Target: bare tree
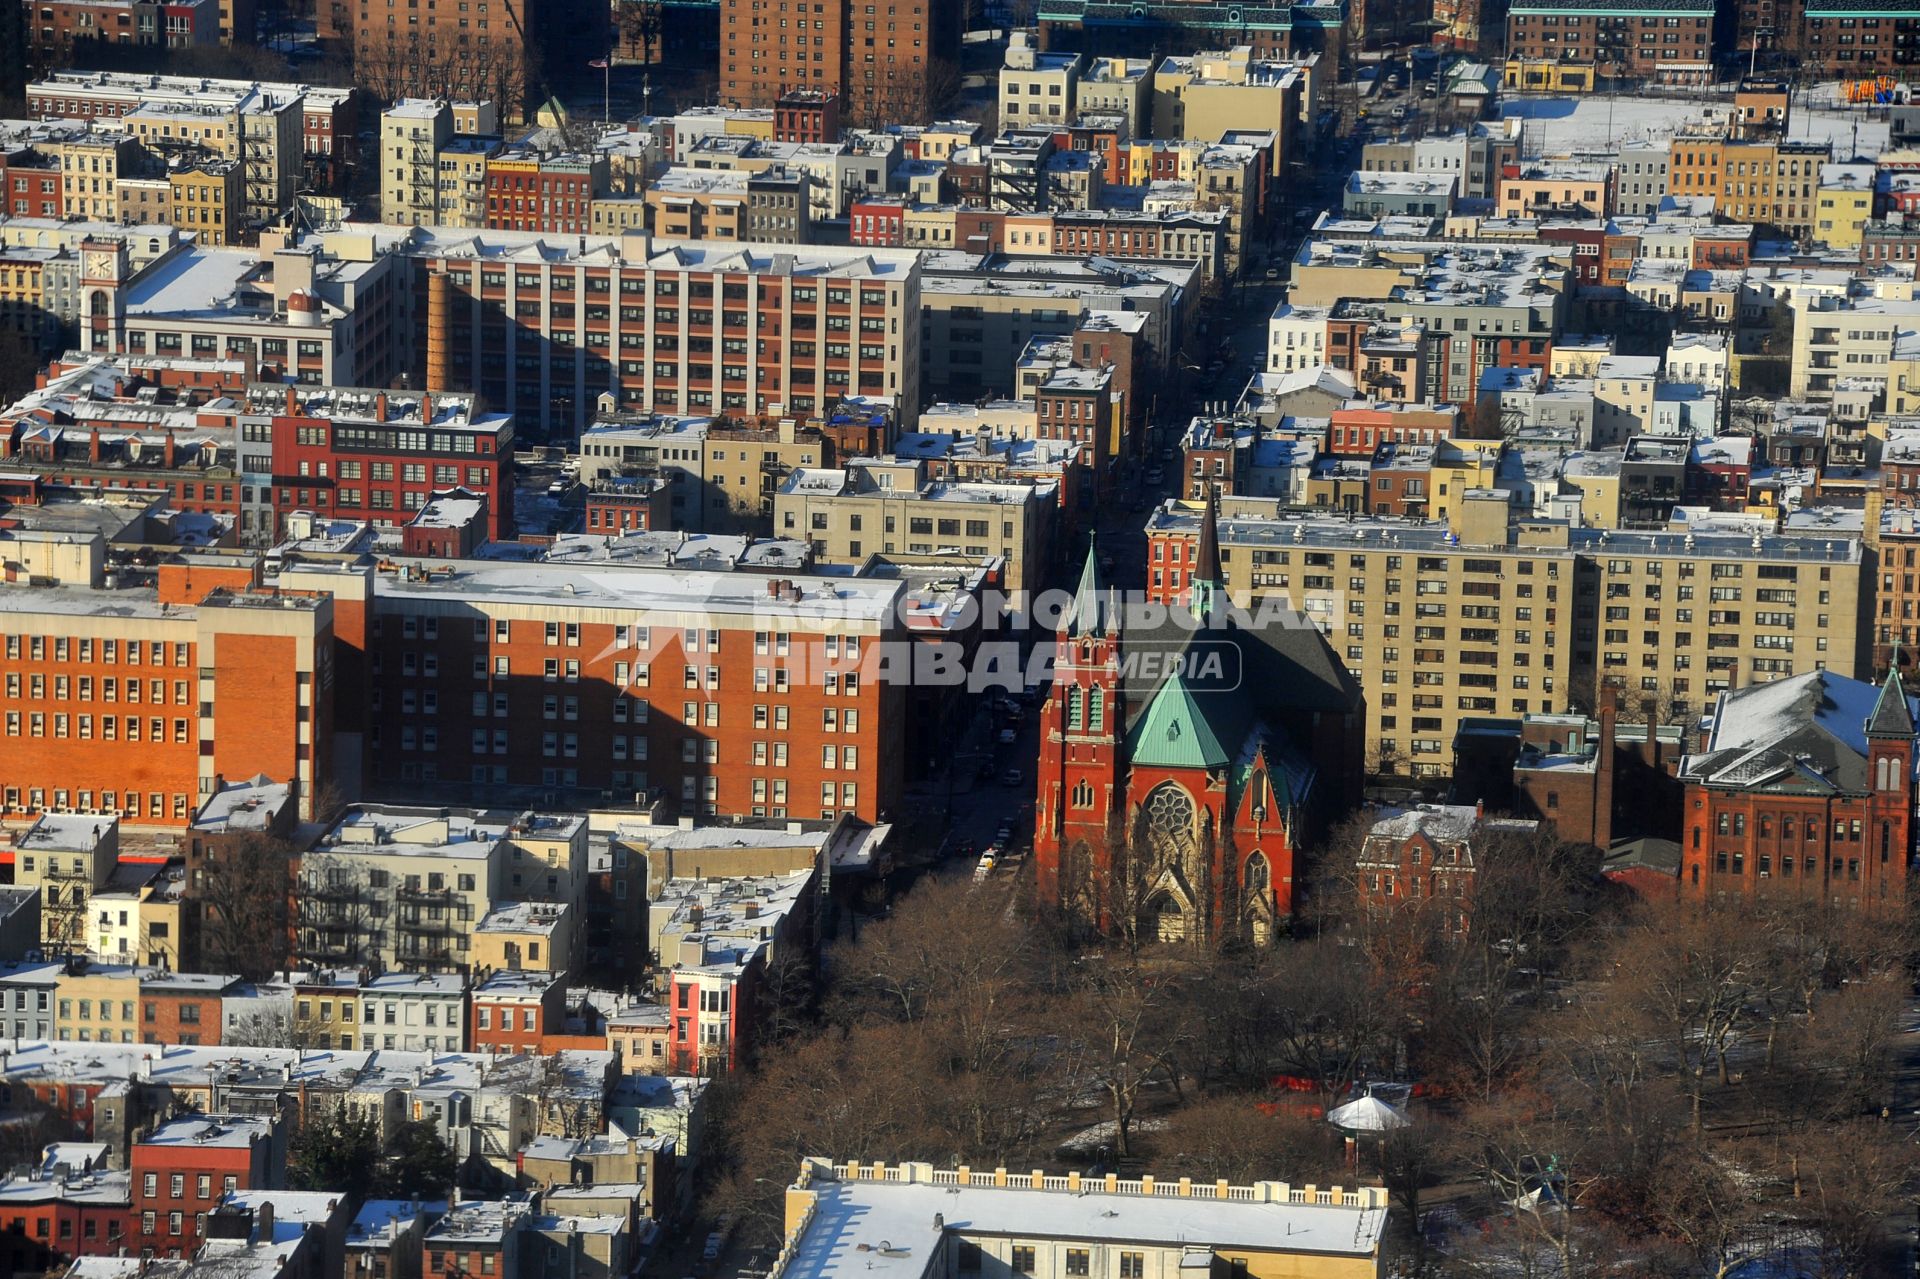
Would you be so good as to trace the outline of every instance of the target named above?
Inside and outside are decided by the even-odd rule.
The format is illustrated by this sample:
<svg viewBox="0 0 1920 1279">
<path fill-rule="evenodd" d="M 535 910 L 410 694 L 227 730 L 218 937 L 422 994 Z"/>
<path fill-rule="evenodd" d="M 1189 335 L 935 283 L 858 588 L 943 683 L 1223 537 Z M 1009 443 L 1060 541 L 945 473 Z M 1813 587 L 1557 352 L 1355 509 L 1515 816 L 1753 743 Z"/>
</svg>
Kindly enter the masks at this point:
<svg viewBox="0 0 1920 1279">
<path fill-rule="evenodd" d="M 1339 1136 L 1321 1118 L 1286 1112 L 1264 1113 L 1250 1094 L 1231 1094 L 1196 1101 L 1173 1112 L 1145 1140 L 1157 1176 L 1186 1175 L 1200 1181 L 1246 1182 L 1263 1179 L 1313 1183 L 1337 1180 L 1344 1157 Z"/>
<path fill-rule="evenodd" d="M 1915 1168 L 1909 1145 L 1886 1125 L 1870 1119 L 1826 1127 L 1795 1145 L 1788 1170 L 1792 1178 L 1795 1221 L 1814 1233 L 1818 1246 L 1814 1275 L 1819 1279 L 1852 1279 L 1867 1273 L 1884 1242 L 1889 1215 L 1909 1199 L 1914 1188 Z"/>
<path fill-rule="evenodd" d="M 662 19 L 661 6 L 658 0 L 625 0 L 617 6 L 617 25 L 621 41 L 627 46 L 628 57 L 649 64 L 653 63 L 655 50 L 662 34 Z"/>
<path fill-rule="evenodd" d="M 1750 1022 L 1760 993 L 1773 976 L 1763 933 L 1748 910 L 1737 906 L 1696 909 L 1689 906 L 1649 911 L 1645 923 L 1629 931 L 1615 951 L 1618 983 L 1664 1041 L 1686 1084 L 1694 1129 L 1700 1128 L 1708 1072 L 1713 1070 L 1722 1086 L 1730 1081 L 1726 1053 L 1736 1037 Z"/>
<path fill-rule="evenodd" d="M 1379 980 L 1369 967 L 1354 963 L 1350 949 L 1327 937 L 1297 945 L 1289 962 L 1275 967 L 1272 979 L 1273 1018 L 1270 1033 L 1273 1056 L 1289 1073 L 1313 1082 L 1326 1106 L 1334 1105 L 1358 1079 L 1393 1068 L 1399 1037 L 1405 1028 L 1405 1008 L 1393 982 Z"/>
<path fill-rule="evenodd" d="M 1150 968 L 1136 960 L 1072 964 L 1067 980 L 1067 994 L 1058 1011 L 1059 1034 L 1074 1057 L 1069 1077 L 1104 1096 L 1117 1158 L 1131 1156 L 1133 1130 L 1146 1088 L 1157 1078 L 1177 1087 L 1179 1080 L 1172 1060 L 1184 1033 L 1184 1003 L 1177 984 L 1163 968 Z"/>
<path fill-rule="evenodd" d="M 192 869 L 186 896 L 197 907 L 198 959 L 213 971 L 236 974 L 250 981 L 263 980 L 287 964 L 294 849 L 280 838 L 264 832 L 250 832 L 208 845 L 202 864 Z"/>
</svg>

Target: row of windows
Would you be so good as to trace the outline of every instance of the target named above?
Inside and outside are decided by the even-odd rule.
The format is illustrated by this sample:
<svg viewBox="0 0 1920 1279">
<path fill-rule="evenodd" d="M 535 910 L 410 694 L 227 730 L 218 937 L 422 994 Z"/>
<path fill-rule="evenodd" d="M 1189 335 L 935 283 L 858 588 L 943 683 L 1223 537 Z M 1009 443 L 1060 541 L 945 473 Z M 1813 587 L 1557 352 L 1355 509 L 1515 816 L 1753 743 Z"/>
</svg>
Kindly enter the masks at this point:
<svg viewBox="0 0 1920 1279">
<path fill-rule="evenodd" d="M 63 702 L 76 699 L 82 702 L 93 702 L 96 684 L 94 677 L 58 675 L 50 677 L 40 673 L 25 675 L 9 671 L 5 678 L 6 696 L 13 700 L 24 696 L 37 700 L 46 698 L 50 688 L 53 699 Z M 141 704 L 143 681 L 128 677 L 123 683 L 117 676 L 99 679 L 100 700 L 111 703 L 124 700 L 129 704 Z M 153 679 L 146 682 L 147 702 L 156 705 L 166 704 L 168 681 Z M 173 704 L 190 705 L 188 681 L 172 681 Z"/>
<path fill-rule="evenodd" d="M 200 1173 L 195 1178 L 195 1197 L 204 1200 L 214 1199 L 213 1179 L 210 1174 Z M 148 1172 L 143 1175 L 141 1192 L 144 1199 L 158 1198 L 160 1173 Z M 186 1174 L 174 1173 L 168 1176 L 169 1197 L 177 1199 L 186 1198 Z M 220 1187 L 220 1195 L 235 1194 L 239 1189 L 236 1175 L 224 1175 Z"/>
<path fill-rule="evenodd" d="M 50 719 L 53 739 L 76 737 L 81 740 L 93 740 L 97 722 L 93 715 L 70 716 L 66 713 L 19 712 L 7 711 L 5 718 L 5 736 L 47 738 Z M 98 721 L 99 740 L 137 742 L 143 741 L 143 720 L 139 717 L 99 716 Z M 145 740 L 157 743 L 167 741 L 167 720 L 156 717 L 145 721 Z M 176 718 L 172 720 L 172 742 L 185 744 L 191 740 L 188 719 Z"/>
<path fill-rule="evenodd" d="M 28 660 L 45 661 L 50 650 L 54 661 L 95 662 L 96 645 L 94 640 L 85 638 L 74 640 L 60 636 L 48 636 L 10 634 L 5 637 L 5 657 L 9 661 Z M 137 665 L 146 664 L 154 666 L 167 666 L 170 653 L 172 666 L 190 666 L 191 644 L 150 641 L 143 647 L 140 641 L 125 641 L 108 639 L 98 642 L 98 660 L 105 664 L 119 664 L 124 651 L 126 665 Z"/>
</svg>

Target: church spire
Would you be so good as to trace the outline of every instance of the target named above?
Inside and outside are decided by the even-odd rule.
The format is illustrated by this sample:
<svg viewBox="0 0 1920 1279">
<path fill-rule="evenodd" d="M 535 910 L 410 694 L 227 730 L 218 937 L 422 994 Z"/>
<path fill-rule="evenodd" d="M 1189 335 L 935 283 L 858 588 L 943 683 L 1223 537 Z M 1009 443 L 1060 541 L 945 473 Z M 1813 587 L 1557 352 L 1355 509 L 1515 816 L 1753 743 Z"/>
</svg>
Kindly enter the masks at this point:
<svg viewBox="0 0 1920 1279">
<path fill-rule="evenodd" d="M 1099 571 L 1097 546 L 1094 539 L 1094 535 L 1090 534 L 1088 551 L 1080 579 L 1066 623 L 1067 634 L 1071 636 L 1093 636 L 1107 634 L 1109 601 Z"/>
<path fill-rule="evenodd" d="M 1915 733 L 1915 727 L 1899 671 L 1899 643 L 1896 637 L 1885 678 L 1865 726 L 1867 736 L 1911 739 Z"/>
<path fill-rule="evenodd" d="M 1189 606 L 1194 616 L 1205 619 L 1213 609 L 1218 596 L 1224 592 L 1224 583 L 1221 577 L 1217 525 L 1218 514 L 1216 494 L 1209 486 L 1202 518 Z"/>
</svg>

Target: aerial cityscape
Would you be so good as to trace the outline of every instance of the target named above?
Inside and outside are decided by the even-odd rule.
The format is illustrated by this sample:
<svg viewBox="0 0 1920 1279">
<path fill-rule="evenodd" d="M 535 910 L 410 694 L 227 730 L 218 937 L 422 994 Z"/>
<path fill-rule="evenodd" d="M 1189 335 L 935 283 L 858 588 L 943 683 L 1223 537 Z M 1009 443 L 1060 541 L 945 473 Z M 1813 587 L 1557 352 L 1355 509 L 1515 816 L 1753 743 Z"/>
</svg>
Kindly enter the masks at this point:
<svg viewBox="0 0 1920 1279">
<path fill-rule="evenodd" d="M 1916 0 L 767 0 L 258 0 L 0 0 L 0 1278 L 115 1279 L 1882 1279 L 1920 1276 L 1920 66 Z"/>
</svg>

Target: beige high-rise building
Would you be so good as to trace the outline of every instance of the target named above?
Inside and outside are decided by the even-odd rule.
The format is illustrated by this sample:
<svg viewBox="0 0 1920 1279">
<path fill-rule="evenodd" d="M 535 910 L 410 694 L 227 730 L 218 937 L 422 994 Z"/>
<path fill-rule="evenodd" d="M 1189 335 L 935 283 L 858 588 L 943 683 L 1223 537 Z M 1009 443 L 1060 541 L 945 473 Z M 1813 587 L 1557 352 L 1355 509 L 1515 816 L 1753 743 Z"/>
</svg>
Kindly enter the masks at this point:
<svg viewBox="0 0 1920 1279">
<path fill-rule="evenodd" d="M 1863 657 L 1864 560 L 1858 539 L 1622 532 L 1512 515 L 1505 492 L 1483 489 L 1464 502 L 1451 525 L 1388 519 L 1281 518 L 1275 505 L 1236 501 L 1218 524 L 1220 563 L 1230 598 L 1244 606 L 1272 596 L 1313 620 L 1366 689 L 1368 766 L 1425 776 L 1452 772 L 1454 736 L 1469 719 L 1558 711 L 1589 702 L 1601 685 L 1619 689 L 1624 713 L 1685 719 L 1726 689 L 1822 668 L 1856 676 Z M 1190 587 L 1203 515 L 1195 506 L 1175 505 L 1157 510 L 1149 520 L 1149 598 L 1178 600 Z"/>
<path fill-rule="evenodd" d="M 1151 115 L 1156 137 L 1218 141 L 1233 131 L 1271 130 L 1277 142 L 1272 157 L 1274 177 L 1284 176 L 1286 163 L 1293 158 L 1298 125 L 1313 118 L 1319 96 L 1321 60 L 1316 54 L 1300 60 L 1274 61 L 1255 58 L 1250 45 L 1167 58 L 1154 70 Z"/>
<path fill-rule="evenodd" d="M 928 479 L 919 462 L 874 462 L 841 469 L 798 468 L 787 479 L 774 500 L 775 535 L 811 541 L 818 562 L 857 565 L 876 553 L 961 554 L 972 557 L 998 556 L 1005 560 L 1005 580 L 1010 590 L 1037 589 L 1048 562 L 1059 500 L 1057 487 L 1051 484 L 962 482 Z"/>
</svg>

